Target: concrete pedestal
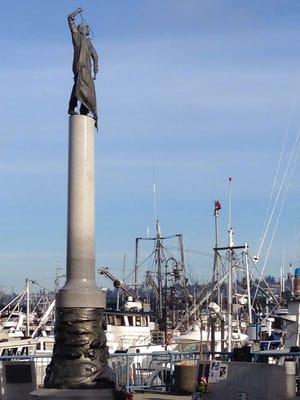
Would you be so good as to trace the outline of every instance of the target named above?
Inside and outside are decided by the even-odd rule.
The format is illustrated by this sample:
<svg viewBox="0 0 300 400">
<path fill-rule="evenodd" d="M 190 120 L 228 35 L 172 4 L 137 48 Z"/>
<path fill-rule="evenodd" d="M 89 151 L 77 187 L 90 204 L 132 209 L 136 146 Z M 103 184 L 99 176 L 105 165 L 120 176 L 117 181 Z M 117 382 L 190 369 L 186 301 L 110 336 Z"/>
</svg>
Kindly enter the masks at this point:
<svg viewBox="0 0 300 400">
<path fill-rule="evenodd" d="M 78 400 L 82 399 L 87 400 L 112 400 L 115 398 L 112 389 L 40 389 L 29 394 L 28 400 L 39 400 L 37 399 L 46 400 L 53 400 L 57 399 L 68 400 Z"/>
</svg>

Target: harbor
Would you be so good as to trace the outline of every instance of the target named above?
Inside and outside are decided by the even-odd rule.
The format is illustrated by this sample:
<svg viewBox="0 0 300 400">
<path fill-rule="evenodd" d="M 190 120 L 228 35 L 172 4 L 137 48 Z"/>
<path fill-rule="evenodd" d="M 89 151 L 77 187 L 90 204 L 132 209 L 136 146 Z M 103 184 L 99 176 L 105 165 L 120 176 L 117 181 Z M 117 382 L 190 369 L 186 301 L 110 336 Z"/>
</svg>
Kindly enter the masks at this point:
<svg viewBox="0 0 300 400">
<path fill-rule="evenodd" d="M 3 158 L 0 170 L 3 180 L 3 239 L 0 254 L 1 276 L 0 301 L 0 400 L 102 399 L 107 400 L 159 399 L 220 400 L 295 400 L 300 397 L 300 329 L 299 186 L 297 182 L 297 168 L 299 164 L 300 132 L 297 121 L 300 99 L 290 78 L 293 68 L 300 65 L 290 34 L 295 26 L 293 13 L 300 18 L 300 10 L 292 1 L 279 5 L 273 0 L 238 8 L 219 0 L 215 4 L 166 0 L 163 4 L 123 0 L 119 5 L 94 3 L 84 0 L 82 7 L 64 1 L 53 10 L 48 3 L 35 7 L 35 0 L 29 0 L 28 8 L 21 5 L 12 17 L 12 5 L 3 7 L 15 24 L 10 38 L 2 43 L 6 57 L 1 68 L 8 77 L 16 70 L 16 77 L 4 83 L 3 126 L 11 135 L 3 135 Z M 15 86 L 28 95 L 22 109 L 15 113 L 16 99 L 22 98 L 20 91 L 11 98 Z M 19 66 L 14 45 L 28 65 Z M 295 99 L 292 108 L 286 104 L 292 95 Z M 25 139 L 20 139 L 19 131 L 26 131 Z M 278 57 L 277 45 L 286 58 Z M 16 137 L 20 141 L 9 150 Z M 24 15 L 29 22 L 24 29 Z M 36 60 L 28 55 L 39 54 Z"/>
</svg>

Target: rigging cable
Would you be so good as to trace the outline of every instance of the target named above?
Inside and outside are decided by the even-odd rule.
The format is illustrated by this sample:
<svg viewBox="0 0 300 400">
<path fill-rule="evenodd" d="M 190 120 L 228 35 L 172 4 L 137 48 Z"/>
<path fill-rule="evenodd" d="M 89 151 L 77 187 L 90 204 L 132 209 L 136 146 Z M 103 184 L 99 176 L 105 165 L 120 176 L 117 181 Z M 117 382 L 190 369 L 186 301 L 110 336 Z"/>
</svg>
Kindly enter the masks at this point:
<svg viewBox="0 0 300 400">
<path fill-rule="evenodd" d="M 272 187 L 269 201 L 265 217 L 265 221 L 263 226 L 266 227 L 267 223 L 267 218 L 271 208 L 271 206 L 275 191 L 275 188 L 279 179 L 279 174 L 282 162 L 283 156 L 285 150 L 290 129 L 292 120 L 295 113 L 296 105 L 296 101 L 297 99 L 295 98 L 291 107 L 290 113 L 289 114 L 287 126 L 285 131 L 285 135 L 283 141 L 281 150 L 276 170 L 274 178 Z M 263 235 L 262 233 L 260 240 L 264 242 Z M 264 245 L 262 244 L 261 248 Z"/>
<path fill-rule="evenodd" d="M 265 217 L 265 221 L 263 226 L 264 226 L 267 231 L 268 229 L 267 222 L 267 218 L 270 211 L 272 202 L 274 195 L 276 185 L 279 178 L 279 173 L 282 162 L 284 151 L 285 150 L 291 124 L 296 107 L 296 98 L 295 98 L 289 114 L 288 121 L 283 142 L 275 174 L 269 201 Z M 259 258 L 265 239 L 266 235 L 262 233 L 260 238 L 261 244 L 259 252 L 258 250 L 257 258 Z"/>
<path fill-rule="evenodd" d="M 278 214 L 276 219 L 275 224 L 273 231 L 267 251 L 262 269 L 260 275 L 258 284 L 253 300 L 253 304 L 254 302 L 258 292 L 258 288 L 262 278 L 270 253 L 273 242 L 278 225 L 284 204 L 294 171 L 298 157 L 298 154 L 294 152 L 297 148 L 298 143 L 300 135 L 300 129 L 299 129 L 297 136 L 295 140 L 293 148 L 285 173 L 284 179 L 284 181 L 288 171 L 289 174 L 283 196 L 281 200 L 281 202 Z M 290 169 L 290 166 L 290 165 L 292 161 L 292 165 Z"/>
<path fill-rule="evenodd" d="M 259 249 L 257 255 L 257 259 L 259 259 L 265 240 L 272 221 L 274 213 L 282 191 L 286 178 L 290 168 L 291 163 L 295 153 L 296 148 L 300 135 L 300 129 L 299 129 L 293 146 L 292 151 L 290 156 L 280 184 L 277 195 L 275 199 L 273 207 L 266 226 Z"/>
<path fill-rule="evenodd" d="M 296 101 L 294 101 L 294 103 L 290 112 L 289 119 L 288 117 L 288 122 L 283 141 L 279 158 L 274 178 L 268 206 L 266 214 L 266 219 L 268 214 L 270 210 L 275 191 L 275 188 L 279 179 L 279 173 L 281 166 L 284 152 L 287 144 L 287 140 L 289 135 L 289 132 L 293 115 L 294 115 L 296 105 Z"/>
<path fill-rule="evenodd" d="M 283 156 L 285 150 L 288 137 L 289 127 L 289 123 L 287 128 L 281 148 L 280 156 L 279 157 L 273 182 L 270 196 L 265 216 L 265 220 L 263 225 L 264 229 L 266 229 L 268 218 L 269 213 L 270 213 L 272 202 L 274 197 L 275 189 L 277 185 L 279 178 L 279 174 L 282 162 Z M 261 247 L 263 246 L 265 237 L 264 236 L 264 231 L 263 229 L 260 239 Z"/>
<path fill-rule="evenodd" d="M 278 303 L 278 302 L 273 292 L 273 291 L 268 283 L 262 275 L 262 280 L 266 287 L 265 286 L 264 290 L 267 288 L 269 291 L 271 296 L 276 303 Z M 260 273 L 255 262 L 250 258 L 253 264 L 253 271 L 256 270 L 256 271 L 259 275 Z M 252 272 L 252 276 L 251 279 L 253 279 L 254 273 L 255 272 Z M 257 284 L 258 285 L 257 287 L 259 288 L 259 285 Z"/>
<path fill-rule="evenodd" d="M 205 256 L 210 257 L 214 257 L 212 253 L 205 252 L 189 249 L 185 248 L 184 251 L 184 253 L 189 253 L 197 255 Z M 166 249 L 176 250 L 179 248 L 175 246 L 171 246 L 169 245 L 165 247 L 167 248 Z"/>
</svg>

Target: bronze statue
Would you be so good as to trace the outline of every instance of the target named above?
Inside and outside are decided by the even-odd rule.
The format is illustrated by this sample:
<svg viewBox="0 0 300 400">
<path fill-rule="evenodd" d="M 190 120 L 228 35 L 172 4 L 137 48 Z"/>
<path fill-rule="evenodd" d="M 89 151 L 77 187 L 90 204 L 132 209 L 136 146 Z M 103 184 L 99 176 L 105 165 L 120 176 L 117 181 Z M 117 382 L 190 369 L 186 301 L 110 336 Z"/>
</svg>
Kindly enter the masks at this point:
<svg viewBox="0 0 300 400">
<path fill-rule="evenodd" d="M 86 115 L 91 112 L 96 121 L 96 128 L 98 119 L 97 114 L 96 97 L 94 81 L 99 68 L 98 63 L 98 55 L 89 37 L 89 26 L 83 22 L 76 27 L 75 18 L 77 15 L 82 13 L 82 8 L 79 8 L 68 16 L 68 21 L 71 32 L 74 51 L 73 62 L 74 83 L 69 103 L 68 114 L 72 115 L 77 114 L 75 109 L 79 100 L 80 104 L 80 114 Z M 94 75 L 92 78 L 92 65 L 91 60 L 93 60 L 93 71 Z"/>
</svg>

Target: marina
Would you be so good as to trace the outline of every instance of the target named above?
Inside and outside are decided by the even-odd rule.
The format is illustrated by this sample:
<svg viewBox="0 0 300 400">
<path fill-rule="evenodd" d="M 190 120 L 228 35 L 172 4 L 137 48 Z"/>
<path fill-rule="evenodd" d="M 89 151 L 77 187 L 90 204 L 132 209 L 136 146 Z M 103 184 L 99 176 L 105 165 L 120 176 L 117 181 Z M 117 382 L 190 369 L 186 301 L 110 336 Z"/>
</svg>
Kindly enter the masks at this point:
<svg viewBox="0 0 300 400">
<path fill-rule="evenodd" d="M 151 271 L 146 265 L 146 274 L 142 276 L 138 260 L 138 239 L 135 250 L 136 258 L 133 271 L 134 283 L 125 282 L 113 275 L 107 267 L 99 269 L 99 273 L 113 283 L 116 302 L 113 309 L 108 307 L 103 314 L 107 347 L 109 352 L 108 365 L 112 372 L 116 386 L 134 398 L 186 398 L 190 398 L 197 389 L 198 370 L 205 366 L 203 394 L 209 399 L 221 399 L 223 395 L 222 385 L 228 380 L 227 390 L 237 391 L 235 380 L 238 376 L 238 372 L 245 368 L 245 374 L 251 376 L 256 388 L 254 392 L 259 390 L 263 399 L 272 399 L 276 391 L 279 400 L 295 398 L 300 380 L 298 373 L 300 332 L 298 321 L 300 317 L 299 278 L 299 269 L 281 280 L 279 287 L 271 287 L 264 279 L 261 287 L 256 285 L 250 286 L 251 271 L 247 257 L 248 246 L 234 246 L 232 230 L 228 230 L 229 246 L 220 248 L 216 238 L 215 255 L 212 267 L 213 280 L 202 287 L 198 296 L 194 286 L 189 285 L 186 276 L 183 238 L 181 234 L 163 237 L 157 220 L 156 225 L 156 237 L 146 239 L 153 241 L 153 252 L 146 258 L 155 269 Z M 15 367 L 29 365 L 33 372 L 28 394 L 34 389 L 41 390 L 44 386 L 47 368 L 52 359 L 55 340 L 55 301 L 54 292 L 44 292 L 38 297 L 33 297 L 32 288 L 37 282 L 26 279 L 25 288 L 0 310 L 1 322 L 0 362 L 5 366 L 11 364 Z M 274 385 L 275 392 L 263 384 L 269 375 L 278 374 L 279 386 Z M 224 264 L 220 251 L 225 251 L 226 263 L 230 269 L 217 273 L 217 263 Z M 248 393 L 251 397 L 252 384 L 244 386 L 239 380 L 238 387 L 241 393 Z M 178 239 L 178 252 L 165 243 L 171 238 Z M 259 292 L 260 306 L 250 307 L 252 296 Z M 215 205 L 214 216 L 219 218 L 221 207 L 219 201 Z M 282 287 L 291 291 L 281 298 Z M 225 378 L 220 378 L 221 369 L 226 370 Z M 13 396 L 6 399 L 16 398 L 16 392 L 12 390 Z M 242 250 L 242 257 L 234 253 Z M 230 308 L 227 300 L 231 293 Z M 57 282 L 55 290 L 60 290 Z"/>
<path fill-rule="evenodd" d="M 300 17 L 300 10 L 289 0 L 280 6 L 273 0 L 240 8 L 220 0 L 216 4 L 165 0 L 164 4 L 125 1 L 117 5 L 93 4 L 88 0 L 80 7 L 71 9 L 64 1 L 53 10 L 48 3 L 34 7 L 34 0 L 28 0 L 33 15 L 22 5 L 15 12 L 16 23 L 10 39 L 21 51 L 20 59 L 28 59 L 28 65 L 18 70 L 19 87 L 30 97 L 23 103 L 24 109 L 12 116 L 9 97 L 14 88 L 5 86 L 3 121 L 11 135 L 2 135 L 9 142 L 20 129 L 28 132 L 22 149 L 30 149 L 28 158 L 21 156 L 28 170 L 5 163 L 5 150 L 0 173 L 9 188 L 22 187 L 22 174 L 38 177 L 38 181 L 24 183 L 24 190 L 36 188 L 20 200 L 3 185 L 3 213 L 11 216 L 2 223 L 10 234 L 4 233 L 0 261 L 7 260 L 1 271 L 0 322 L 0 400 L 102 399 L 107 400 L 159 399 L 220 400 L 296 400 L 300 395 L 300 282 L 298 185 L 296 181 L 300 145 L 300 132 L 297 120 L 297 98 L 289 114 L 283 94 L 273 96 L 272 89 L 278 79 L 289 95 L 296 85 L 287 86 L 293 65 L 300 65 L 290 34 L 294 27 L 292 10 Z M 263 19 L 268 35 L 268 50 L 278 63 L 269 60 L 258 39 L 264 31 L 258 26 Z M 0 67 L 10 74 L 17 57 L 14 52 Z M 30 98 L 41 91 L 42 99 L 29 109 Z M 28 32 L 21 27 L 22 13 L 29 19 Z M 151 183 L 145 175 L 152 168 L 152 193 L 145 191 Z M 36 65 L 27 54 L 35 50 L 39 55 Z M 275 42 L 287 59 L 274 54 Z M 8 20 L 12 19 L 11 6 L 5 4 Z M 34 74 L 37 80 L 28 90 L 27 84 Z M 46 260 L 53 265 L 57 257 L 54 277 Z M 32 35 L 32 22 L 36 22 L 38 35 Z M 285 123 L 286 127 L 280 151 L 281 130 Z M 32 225 L 39 217 L 42 222 L 37 230 Z M 282 30 L 284 39 L 277 41 L 277 31 Z M 8 42 L 2 41 L 4 51 L 9 54 Z M 267 109 L 272 118 L 260 119 Z M 256 61 L 256 68 L 248 56 L 248 50 Z M 65 95 L 71 82 L 68 105 Z M 235 40 L 242 33 L 243 46 Z M 151 84 L 151 75 L 161 78 Z M 263 61 L 273 73 L 264 71 Z M 17 178 L 17 184 L 11 177 L 12 170 Z M 249 91 L 244 93 L 244 80 Z M 36 132 L 44 132 L 37 140 Z M 63 70 L 68 63 L 72 70 Z M 17 294 L 13 285 L 21 288 Z M 264 130 L 273 138 L 267 139 Z M 16 145 L 13 160 L 18 153 Z"/>
<path fill-rule="evenodd" d="M 153 241 L 153 251 L 146 257 L 147 263 L 144 277 L 138 261 L 140 238 L 136 240 L 135 254 L 136 258 L 132 274 L 134 283 L 125 282 L 117 277 L 107 267 L 98 269 L 99 274 L 113 283 L 116 303 L 103 311 L 104 328 L 109 355 L 107 359 L 116 387 L 123 391 L 128 398 L 197 398 L 197 381 L 204 380 L 201 397 L 219 400 L 223 395 L 223 386 L 226 385 L 228 393 L 245 393 L 258 399 L 255 394 L 258 390 L 263 399 L 272 399 L 276 391 L 278 399 L 292 399 L 296 397 L 300 380 L 298 375 L 300 332 L 298 321 L 300 317 L 299 269 L 282 278 L 279 286 L 270 286 L 263 278 L 261 284 L 254 284 L 250 277 L 253 273 L 247 255 L 249 246 L 235 246 L 233 240 L 233 229 L 228 229 L 229 246 L 223 247 L 218 246 L 218 233 L 216 229 L 215 255 L 212 265 L 212 280 L 200 289 L 190 284 L 185 275 L 185 263 L 183 235 L 162 236 L 159 221 L 156 221 L 156 237 L 144 239 Z M 28 387 L 28 394 L 35 390 L 43 397 L 43 389 L 53 354 L 55 342 L 55 292 L 43 292 L 38 296 L 33 296 L 32 287 L 40 285 L 35 281 L 26 278 L 25 288 L 5 305 L 0 311 L 1 323 L 0 361 L 3 365 L 2 372 L 11 364 L 16 368 L 26 365 L 32 369 L 31 383 Z M 265 381 L 278 374 L 278 384 L 271 389 L 265 385 Z M 214 214 L 216 228 L 221 210 L 221 202 L 215 202 Z M 240 382 L 239 373 L 244 369 L 244 375 L 252 376 L 250 384 Z M 168 246 L 167 241 L 175 238 L 179 247 Z M 16 389 L 7 399 L 16 399 Z M 18 381 L 13 380 L 13 386 L 20 388 Z M 229 269 L 218 270 L 224 263 Z M 252 296 L 260 300 L 254 304 Z M 21 396 L 26 388 L 21 386 Z M 56 282 L 56 293 L 60 283 Z M 226 371 L 221 379 L 222 370 Z M 225 251 L 225 258 L 220 254 Z"/>
</svg>

